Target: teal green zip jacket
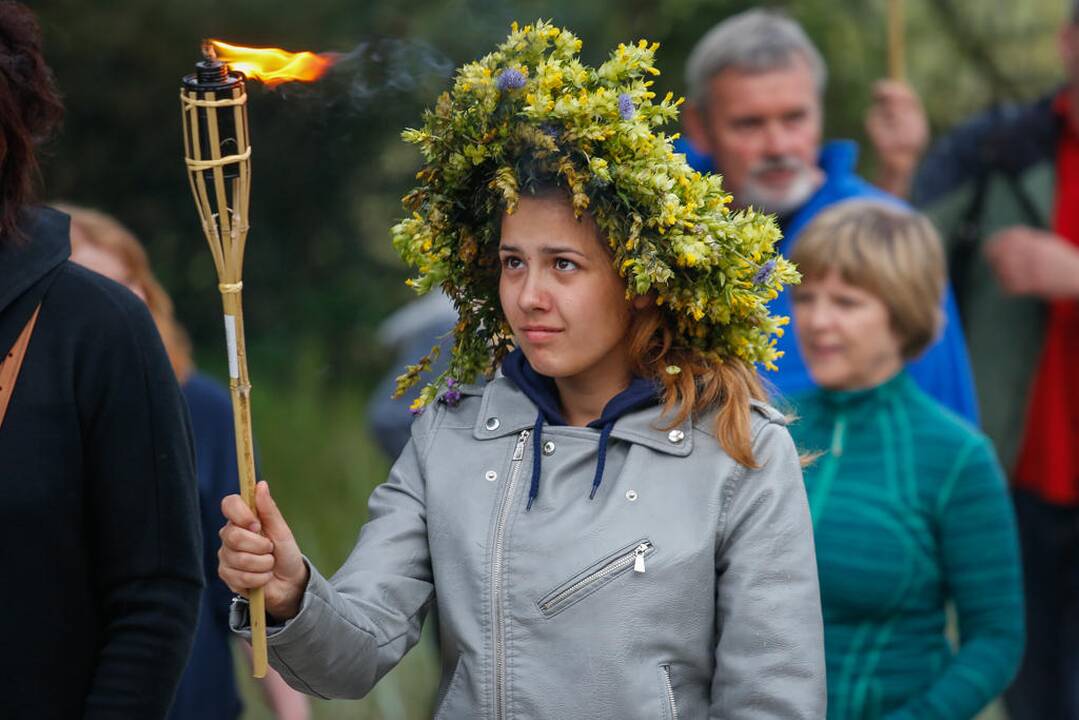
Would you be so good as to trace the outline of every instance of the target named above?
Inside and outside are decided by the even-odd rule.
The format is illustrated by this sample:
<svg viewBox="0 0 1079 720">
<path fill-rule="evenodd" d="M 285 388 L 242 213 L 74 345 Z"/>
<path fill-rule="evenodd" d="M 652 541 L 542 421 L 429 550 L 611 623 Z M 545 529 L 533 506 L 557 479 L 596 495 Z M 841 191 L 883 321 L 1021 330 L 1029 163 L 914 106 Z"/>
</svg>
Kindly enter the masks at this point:
<svg viewBox="0 0 1079 720">
<path fill-rule="evenodd" d="M 800 450 L 822 453 L 804 473 L 814 529 L 824 617 L 829 719 L 838 720 L 898 719 L 955 720 L 973 717 L 1008 685 L 1021 659 L 1024 636 L 1020 565 L 1013 512 L 999 463 L 988 440 L 973 427 L 924 394 L 904 372 L 874 389 L 849 392 L 815 391 L 796 399 L 797 420 L 790 428 Z M 946 611 L 951 604 L 956 610 L 959 632 L 958 647 L 953 648 L 945 634 Z"/>
</svg>

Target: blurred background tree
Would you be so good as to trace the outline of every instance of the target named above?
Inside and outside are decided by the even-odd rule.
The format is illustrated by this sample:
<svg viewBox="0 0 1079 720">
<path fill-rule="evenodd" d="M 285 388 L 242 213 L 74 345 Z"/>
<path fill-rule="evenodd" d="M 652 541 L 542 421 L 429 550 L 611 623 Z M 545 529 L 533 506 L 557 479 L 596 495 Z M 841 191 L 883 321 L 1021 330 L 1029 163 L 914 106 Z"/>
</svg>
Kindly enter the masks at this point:
<svg viewBox="0 0 1079 720">
<path fill-rule="evenodd" d="M 42 0 L 31 3 L 42 20 L 48 57 L 67 101 L 64 133 L 49 148 L 43 172 L 47 197 L 97 207 L 120 217 L 147 244 L 156 270 L 172 294 L 204 367 L 219 372 L 224 364 L 219 295 L 182 167 L 178 90 L 181 75 L 192 71 L 203 37 L 217 37 L 242 44 L 343 52 L 348 56 L 324 81 L 311 87 L 250 88 L 250 119 L 254 153 L 251 226 L 245 270 L 245 316 L 254 389 L 255 428 L 262 450 L 262 465 L 307 551 L 323 568 L 336 568 L 347 552 L 364 517 L 366 496 L 388 466 L 365 437 L 362 404 L 390 357 L 374 343 L 374 329 L 389 312 L 412 297 L 402 282 L 407 273 L 390 246 L 388 229 L 401 212 L 400 197 L 409 188 L 420 157 L 398 137 L 449 82 L 454 66 L 487 52 L 506 35 L 510 22 L 549 18 L 583 37 L 585 61 L 597 63 L 619 42 L 644 38 L 661 41 L 659 91 L 683 92 L 682 65 L 698 35 L 722 18 L 755 4 L 741 0 L 415 0 L 404 2 L 225 0 Z M 934 132 L 991 103 L 1030 98 L 1045 92 L 1062 76 L 1053 36 L 1069 6 L 1062 0 L 908 0 L 906 38 L 908 77 L 924 99 Z M 827 136 L 860 138 L 872 82 L 886 73 L 886 0 L 792 0 L 771 3 L 801 20 L 831 66 L 826 103 Z M 317 717 L 421 717 L 437 681 L 437 662 L 428 646 L 411 657 L 364 702 L 317 707 Z M 873 158 L 865 155 L 862 170 L 871 174 Z"/>
<path fill-rule="evenodd" d="M 446 84 L 454 66 L 489 49 L 506 34 L 510 21 L 549 17 L 582 35 L 586 59 L 598 62 L 618 41 L 645 37 L 661 41 L 662 90 L 682 91 L 681 65 L 697 36 L 716 20 L 753 4 L 739 0 L 612 0 L 572 1 L 414 0 L 409 3 L 263 0 L 187 0 L 87 2 L 76 0 L 46 0 L 35 4 L 45 28 L 48 54 L 66 98 L 68 113 L 64 135 L 53 145 L 45 170 L 48 195 L 106 209 L 127 222 L 146 243 L 200 350 L 217 348 L 220 332 L 209 257 L 203 248 L 181 166 L 177 90 L 180 75 L 190 71 L 203 37 L 223 37 L 240 43 L 354 53 L 325 82 L 313 87 L 287 86 L 275 92 L 253 86 L 250 106 L 254 153 L 252 228 L 245 286 L 248 329 L 256 373 L 290 374 L 297 348 L 313 348 L 324 360 L 329 379 L 364 378 L 385 365 L 371 350 L 370 335 L 379 319 L 410 296 L 400 282 L 405 274 L 388 243 L 388 228 L 400 212 L 399 198 L 408 187 L 419 156 L 397 137 Z M 909 71 L 937 129 L 992 101 L 1042 93 L 1058 75 L 1052 33 L 1065 10 L 1061 0 L 1014 3 L 1003 0 L 913 0 L 907 2 Z M 860 138 L 870 84 L 885 71 L 885 1 L 796 0 L 778 4 L 804 23 L 827 57 L 831 71 L 827 102 L 828 134 Z"/>
</svg>

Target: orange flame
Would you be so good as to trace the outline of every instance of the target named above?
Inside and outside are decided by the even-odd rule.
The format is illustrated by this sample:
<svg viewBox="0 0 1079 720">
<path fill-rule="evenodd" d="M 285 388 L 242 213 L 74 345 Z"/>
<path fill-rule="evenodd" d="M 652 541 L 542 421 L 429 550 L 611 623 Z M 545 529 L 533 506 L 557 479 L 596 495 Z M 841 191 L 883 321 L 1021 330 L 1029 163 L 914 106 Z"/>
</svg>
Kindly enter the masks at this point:
<svg viewBox="0 0 1079 720">
<path fill-rule="evenodd" d="M 243 72 L 248 78 L 260 80 L 269 87 L 292 81 L 310 82 L 319 79 L 333 64 L 335 60 L 333 53 L 316 53 L 304 51 L 294 53 L 277 48 L 255 48 L 232 45 L 212 38 L 209 42 L 217 59 L 229 65 L 231 69 Z"/>
</svg>

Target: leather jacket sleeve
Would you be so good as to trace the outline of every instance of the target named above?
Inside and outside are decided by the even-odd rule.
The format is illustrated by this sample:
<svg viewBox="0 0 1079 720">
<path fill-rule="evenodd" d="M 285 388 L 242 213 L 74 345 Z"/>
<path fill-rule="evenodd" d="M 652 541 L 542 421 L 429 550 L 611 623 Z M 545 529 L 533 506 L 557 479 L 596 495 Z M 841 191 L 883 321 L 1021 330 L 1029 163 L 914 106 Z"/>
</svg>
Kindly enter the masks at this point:
<svg viewBox="0 0 1079 720">
<path fill-rule="evenodd" d="M 742 468 L 741 478 L 732 479 L 723 499 L 723 516 L 716 558 L 718 574 L 716 668 L 712 686 L 711 718 L 730 720 L 752 719 L 815 720 L 825 718 L 826 693 L 822 619 L 812 526 L 797 452 L 788 431 L 778 422 L 768 422 L 758 432 L 752 449 L 759 468 Z"/>
<path fill-rule="evenodd" d="M 365 696 L 419 639 L 424 616 L 434 592 L 426 525 L 425 485 L 422 470 L 423 456 L 441 408 L 433 407 L 413 425 L 412 436 L 385 482 L 374 490 L 369 501 L 369 517 L 350 556 L 329 582 L 309 561 L 310 577 L 299 614 L 282 626 L 268 628 L 269 660 L 293 688 L 325 698 L 359 698 Z M 246 618 L 234 611 L 231 621 L 234 630 L 250 637 Z"/>
</svg>

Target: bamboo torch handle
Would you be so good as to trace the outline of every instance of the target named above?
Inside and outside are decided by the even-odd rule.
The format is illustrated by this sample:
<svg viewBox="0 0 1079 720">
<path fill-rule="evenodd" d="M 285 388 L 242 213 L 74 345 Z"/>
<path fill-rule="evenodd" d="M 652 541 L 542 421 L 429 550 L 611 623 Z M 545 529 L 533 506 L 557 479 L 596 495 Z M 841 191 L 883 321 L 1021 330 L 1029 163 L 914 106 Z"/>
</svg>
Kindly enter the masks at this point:
<svg viewBox="0 0 1079 720">
<path fill-rule="evenodd" d="M 257 514 L 255 506 L 255 487 L 256 481 L 250 399 L 251 387 L 248 374 L 243 326 L 242 302 L 239 287 L 222 286 L 229 365 L 230 384 L 241 495 L 246 504 Z M 251 629 L 253 657 L 253 676 L 257 678 L 265 677 L 268 668 L 267 653 L 265 600 L 262 588 L 249 591 L 249 613 Z"/>
<path fill-rule="evenodd" d="M 905 37 L 904 0 L 889 0 L 888 5 L 888 60 L 889 76 L 892 80 L 905 81 Z"/>
</svg>

